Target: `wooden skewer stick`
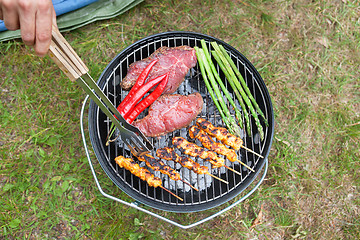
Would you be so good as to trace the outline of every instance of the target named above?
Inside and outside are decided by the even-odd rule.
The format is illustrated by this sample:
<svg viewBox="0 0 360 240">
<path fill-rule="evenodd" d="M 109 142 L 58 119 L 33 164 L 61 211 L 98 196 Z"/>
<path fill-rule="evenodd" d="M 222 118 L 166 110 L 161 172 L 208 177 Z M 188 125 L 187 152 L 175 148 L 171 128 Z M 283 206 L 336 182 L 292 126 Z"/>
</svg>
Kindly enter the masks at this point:
<svg viewBox="0 0 360 240">
<path fill-rule="evenodd" d="M 193 189 L 197 191 L 200 191 L 198 189 L 193 186 L 189 183 L 182 179 L 180 180 L 189 186 Z"/>
<path fill-rule="evenodd" d="M 223 166 L 228 169 L 229 170 L 230 170 L 239 175 L 241 175 L 241 173 L 231 168 L 226 165 Z"/>
<path fill-rule="evenodd" d="M 214 174 L 206 173 L 208 175 L 214 178 L 227 184 L 228 184 L 230 183 L 218 177 L 213 175 Z"/>
<path fill-rule="evenodd" d="M 170 191 L 170 190 L 167 189 L 162 186 L 158 186 L 168 192 L 175 197 L 182 201 L 183 201 L 183 199 Z"/>
<path fill-rule="evenodd" d="M 256 155 L 257 156 L 258 156 L 262 158 L 265 158 L 263 156 L 246 147 L 242 145 L 240 147 Z"/>
<path fill-rule="evenodd" d="M 237 159 L 236 161 L 240 163 L 241 165 L 245 166 L 245 167 L 253 172 L 256 172 L 254 170 L 247 165 L 241 161 Z"/>
</svg>

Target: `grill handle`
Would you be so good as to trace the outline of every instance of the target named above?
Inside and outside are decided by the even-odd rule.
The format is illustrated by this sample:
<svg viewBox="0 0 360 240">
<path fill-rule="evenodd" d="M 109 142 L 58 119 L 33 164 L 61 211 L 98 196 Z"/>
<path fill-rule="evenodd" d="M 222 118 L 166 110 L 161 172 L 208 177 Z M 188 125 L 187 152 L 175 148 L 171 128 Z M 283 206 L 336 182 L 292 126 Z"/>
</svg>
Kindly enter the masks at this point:
<svg viewBox="0 0 360 240">
<path fill-rule="evenodd" d="M 89 69 L 87 67 L 77 54 L 66 40 L 62 35 L 56 26 L 53 25 L 52 30 L 52 38 L 48 54 L 50 57 L 58 66 L 71 81 L 75 81 L 83 75 L 88 73 Z"/>
</svg>

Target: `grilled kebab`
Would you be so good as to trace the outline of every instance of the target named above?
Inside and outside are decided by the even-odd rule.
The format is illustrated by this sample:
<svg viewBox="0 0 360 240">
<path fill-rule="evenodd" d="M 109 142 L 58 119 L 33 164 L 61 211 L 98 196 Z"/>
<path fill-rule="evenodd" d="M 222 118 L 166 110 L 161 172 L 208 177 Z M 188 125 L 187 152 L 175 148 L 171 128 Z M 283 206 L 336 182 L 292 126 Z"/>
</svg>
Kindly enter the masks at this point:
<svg viewBox="0 0 360 240">
<path fill-rule="evenodd" d="M 213 139 L 202 130 L 196 126 L 194 125 L 189 128 L 189 136 L 193 139 L 198 139 L 202 143 L 204 147 L 219 154 L 226 156 L 231 162 L 237 161 L 237 155 L 235 151 L 235 150 L 227 148 L 224 144 L 213 141 Z"/>
<path fill-rule="evenodd" d="M 241 148 L 243 148 L 248 151 L 262 158 L 264 157 L 243 145 L 243 141 L 241 138 L 234 135 L 229 132 L 226 128 L 213 126 L 212 123 L 202 118 L 198 118 L 196 121 L 196 125 L 203 130 L 212 137 L 214 137 L 218 140 L 222 142 L 224 144 L 230 146 L 236 150 L 238 150 Z"/>
<path fill-rule="evenodd" d="M 176 147 L 182 152 L 188 155 L 195 157 L 200 157 L 200 158 L 210 162 L 213 166 L 214 168 L 218 168 L 221 167 L 225 164 L 225 159 L 222 158 L 217 156 L 215 152 L 209 151 L 207 151 L 203 148 L 193 143 L 187 141 L 185 138 L 181 137 L 174 137 L 172 141 L 172 144 Z"/>
<path fill-rule="evenodd" d="M 209 167 L 204 166 L 200 166 L 200 164 L 192 160 L 191 158 L 183 156 L 179 156 L 175 151 L 174 148 L 166 147 L 157 150 L 156 153 L 158 157 L 169 161 L 173 161 L 178 163 L 182 166 L 193 171 L 194 172 L 198 174 L 206 174 L 211 176 L 223 182 L 228 184 L 228 182 L 213 175 L 209 173 L 208 168 Z"/>
<path fill-rule="evenodd" d="M 211 122 L 206 120 L 202 118 L 198 118 L 196 121 L 196 125 L 203 130 L 212 137 L 214 137 L 220 141 L 224 144 L 230 146 L 236 150 L 239 150 L 243 142 L 241 138 L 230 133 L 226 128 L 222 127 L 215 127 Z"/>
<path fill-rule="evenodd" d="M 139 166 L 132 158 L 126 158 L 122 156 L 119 156 L 115 158 L 115 162 L 122 168 L 124 168 L 128 170 L 133 174 L 138 177 L 142 180 L 147 182 L 150 187 L 154 187 L 155 188 L 159 187 L 165 190 L 180 200 L 182 201 L 184 200 L 167 189 L 162 186 L 162 181 L 160 178 L 156 177 L 148 170 L 144 168 Z"/>
<path fill-rule="evenodd" d="M 223 166 L 228 169 L 240 175 L 242 175 L 241 174 L 233 169 L 228 167 L 225 163 L 225 159 L 218 156 L 217 156 L 215 152 L 211 151 L 206 151 L 204 148 L 197 145 L 186 140 L 185 138 L 181 137 L 174 137 L 172 141 L 172 144 L 182 152 L 185 154 L 195 157 L 199 157 L 204 160 L 210 162 L 214 168 L 218 168 Z"/>
<path fill-rule="evenodd" d="M 149 154 L 144 154 L 146 155 L 140 156 L 138 158 L 139 160 L 145 162 L 148 167 L 155 171 L 159 171 L 164 174 L 168 175 L 172 180 L 177 181 L 179 180 L 184 182 L 184 183 L 188 185 L 195 190 L 198 191 L 198 189 L 194 187 L 189 183 L 183 180 L 178 172 L 169 166 L 165 164 L 159 159 L 157 159 L 153 156 Z"/>
<path fill-rule="evenodd" d="M 189 134 L 191 138 L 200 140 L 204 147 L 219 154 L 226 156 L 231 162 L 233 162 L 237 161 L 250 170 L 254 172 L 254 170 L 238 159 L 235 151 L 236 150 L 227 148 L 224 144 L 216 142 L 200 128 L 195 125 L 191 126 L 189 130 Z"/>
</svg>

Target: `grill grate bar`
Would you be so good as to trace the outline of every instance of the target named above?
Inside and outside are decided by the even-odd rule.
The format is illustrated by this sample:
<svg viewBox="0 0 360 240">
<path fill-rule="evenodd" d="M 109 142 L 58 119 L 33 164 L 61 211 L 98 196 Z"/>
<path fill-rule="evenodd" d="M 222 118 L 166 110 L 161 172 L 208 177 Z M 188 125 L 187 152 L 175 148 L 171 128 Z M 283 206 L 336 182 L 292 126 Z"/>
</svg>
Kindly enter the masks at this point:
<svg viewBox="0 0 360 240">
<path fill-rule="evenodd" d="M 247 160 L 246 164 L 250 164 L 251 161 L 248 160 L 252 157 L 252 153 L 251 155 L 248 151 L 245 151 L 246 158 Z M 252 85 L 249 85 L 249 81 L 247 75 L 247 70 L 245 67 L 245 74 L 244 79 L 248 87 Z M 249 118 L 252 123 L 253 119 L 253 118 L 251 113 L 249 109 L 248 114 Z M 244 145 L 249 148 L 252 149 L 253 149 L 253 145 L 251 146 L 252 147 L 248 146 L 248 142 L 246 141 L 244 141 Z M 250 124 L 251 133 L 252 135 L 254 134 L 253 125 L 254 124 Z M 251 145 L 253 142 L 254 141 L 251 141 Z M 248 172 L 247 177 L 249 173 L 250 172 Z M 255 95 L 254 98 L 256 97 Z"/>
</svg>

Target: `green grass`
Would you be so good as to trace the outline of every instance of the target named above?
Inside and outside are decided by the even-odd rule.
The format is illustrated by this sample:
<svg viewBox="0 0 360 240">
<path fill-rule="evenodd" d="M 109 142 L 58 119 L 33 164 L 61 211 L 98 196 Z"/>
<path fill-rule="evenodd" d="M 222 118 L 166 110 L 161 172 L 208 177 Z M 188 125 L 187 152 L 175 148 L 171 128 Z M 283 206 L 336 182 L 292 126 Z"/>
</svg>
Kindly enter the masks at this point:
<svg viewBox="0 0 360 240">
<path fill-rule="evenodd" d="M 359 161 L 360 117 L 359 70 L 360 60 L 359 21 L 360 7 L 358 1 L 243 1 L 234 0 L 218 1 L 146 1 L 123 15 L 112 19 L 98 22 L 64 34 L 67 39 L 89 67 L 91 74 L 96 80 L 107 65 L 122 49 L 136 41 L 151 34 L 174 30 L 201 32 L 221 39 L 231 44 L 249 59 L 260 72 L 269 90 L 274 107 L 276 125 L 273 145 L 269 158 L 270 164 L 266 180 L 252 196 L 227 213 L 192 229 L 182 230 L 102 196 L 96 186 L 83 149 L 79 126 L 80 110 L 85 94 L 76 84 L 69 81 L 48 57 L 36 58 L 31 48 L 25 46 L 19 41 L 0 42 L 0 239 L 246 239 L 250 238 L 267 239 L 358 239 L 360 235 L 359 208 L 360 166 Z M 195 222 L 220 208 L 209 211 L 189 214 L 175 214 L 155 210 L 155 212 L 185 224 Z M 96 165 L 96 170 L 103 188 L 108 192 L 128 201 L 133 201 L 113 185 L 101 168 Z M 259 225 L 251 226 L 262 208 L 263 216 Z"/>
</svg>

